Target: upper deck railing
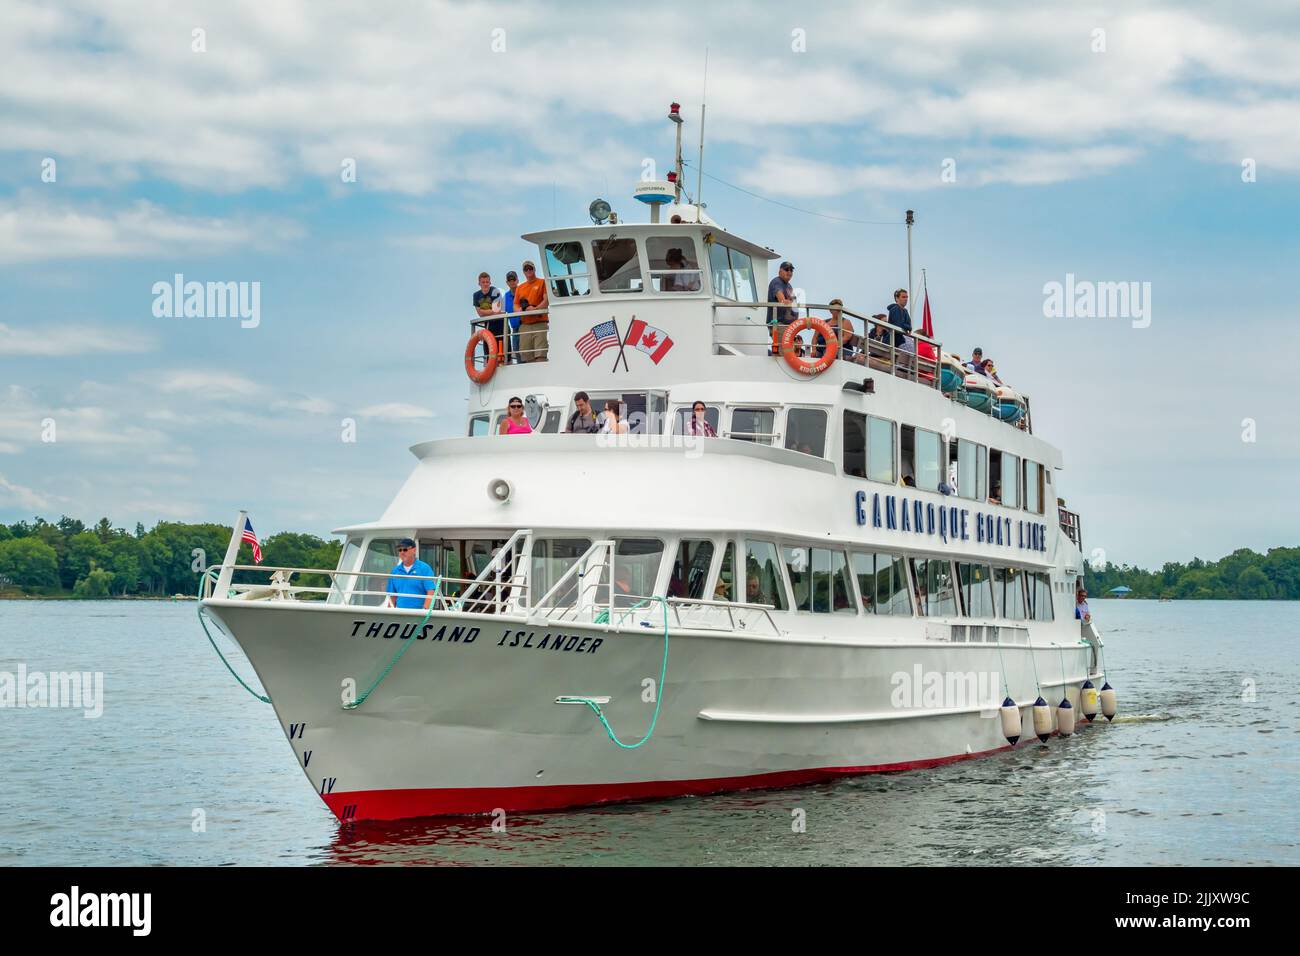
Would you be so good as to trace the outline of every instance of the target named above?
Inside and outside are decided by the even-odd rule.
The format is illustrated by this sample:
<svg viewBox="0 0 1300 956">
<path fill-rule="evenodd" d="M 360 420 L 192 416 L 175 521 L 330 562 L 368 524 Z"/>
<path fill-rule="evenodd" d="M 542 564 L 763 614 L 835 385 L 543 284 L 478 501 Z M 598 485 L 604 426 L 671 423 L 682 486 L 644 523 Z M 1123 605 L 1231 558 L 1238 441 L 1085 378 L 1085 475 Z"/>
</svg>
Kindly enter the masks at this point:
<svg viewBox="0 0 1300 956">
<path fill-rule="evenodd" d="M 945 391 L 945 363 L 954 361 L 944 355 L 942 342 L 914 330 L 905 332 L 887 321 L 838 304 L 802 303 L 791 307 L 772 302 L 742 302 L 716 298 L 710 303 L 713 311 L 714 351 L 724 355 L 776 354 L 784 350 L 780 340 L 782 325 L 753 317 L 754 310 L 787 309 L 792 323 L 801 312 L 810 317 L 814 312 L 839 313 L 840 341 L 835 360 L 857 364 L 953 396 L 961 396 L 969 370 L 963 369 L 954 384 L 952 368 L 948 368 L 948 386 Z M 549 314 L 554 308 L 569 305 L 567 301 L 549 304 L 547 309 L 477 316 L 470 320 L 472 331 L 488 330 L 498 342 L 499 361 L 504 364 L 546 362 L 549 346 L 539 344 L 529 333 L 528 318 Z M 806 339 L 796 338 L 789 350 L 803 358 L 818 358 L 827 348 L 821 333 L 806 330 Z M 1032 422 L 1028 398 L 1022 396 L 1024 414 L 1007 422 L 1032 434 Z M 963 402 L 973 409 L 1007 421 L 998 411 L 999 401 L 991 397 L 983 404 Z M 476 370 L 486 367 L 486 350 L 475 349 L 468 360 Z M 728 310 L 742 310 L 735 321 L 729 321 Z M 988 391 L 992 394 L 999 383 L 987 378 Z M 834 316 L 816 316 L 835 326 Z M 853 326 L 853 319 L 862 323 L 862 333 Z M 511 320 L 519 320 L 519 328 L 511 328 Z"/>
</svg>

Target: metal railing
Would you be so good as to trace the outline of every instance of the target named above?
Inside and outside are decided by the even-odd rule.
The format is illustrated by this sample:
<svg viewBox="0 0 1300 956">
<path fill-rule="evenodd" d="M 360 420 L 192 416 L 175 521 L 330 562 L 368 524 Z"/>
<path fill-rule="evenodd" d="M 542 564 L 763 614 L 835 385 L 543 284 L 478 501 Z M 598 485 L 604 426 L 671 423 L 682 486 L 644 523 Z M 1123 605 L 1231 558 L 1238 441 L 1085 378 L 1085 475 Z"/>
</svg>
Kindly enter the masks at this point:
<svg viewBox="0 0 1300 956">
<path fill-rule="evenodd" d="M 841 318 L 859 319 L 863 324 L 864 335 L 853 331 L 847 344 L 852 354 L 846 356 L 843 341 L 837 360 L 853 362 L 937 389 L 940 383 L 939 369 L 942 355 L 942 342 L 913 331 L 905 334 L 917 344 L 918 351 L 910 351 L 896 344 L 895 337 L 903 331 L 889 323 L 839 305 L 809 303 L 796 306 L 780 306 L 776 303 L 714 300 L 713 309 L 754 309 L 783 308 L 789 310 L 791 322 L 797 317 L 800 308 L 809 314 L 814 310 L 829 312 L 833 310 L 841 313 Z M 715 345 L 732 349 L 748 347 L 767 347 L 770 355 L 779 349 L 778 330 L 783 326 L 746 317 L 746 321 L 735 323 L 719 322 L 715 313 Z M 824 346 L 815 332 L 812 341 L 795 347 L 799 354 L 809 354 L 815 357 Z M 749 336 L 738 335 L 729 340 L 718 335 L 718 329 L 741 329 L 751 332 Z M 918 354 L 922 343 L 933 350 L 933 356 Z M 764 337 L 752 334 L 761 330 Z"/>
<path fill-rule="evenodd" d="M 1081 521 L 1078 514 L 1058 505 L 1058 512 L 1060 527 L 1074 544 L 1082 551 L 1081 528 Z"/>
<path fill-rule="evenodd" d="M 548 346 L 535 346 L 531 348 L 523 348 L 525 334 L 532 326 L 536 332 L 549 333 L 549 320 L 538 323 L 523 323 L 523 318 L 548 314 L 552 305 L 544 309 L 520 311 L 508 313 L 494 313 L 488 316 L 475 316 L 470 322 L 472 333 L 482 329 L 495 336 L 502 364 L 523 364 L 536 361 L 547 361 Z M 475 368 L 481 369 L 486 365 L 487 357 L 485 352 L 476 348 L 472 361 Z M 510 327 L 510 319 L 521 319 L 518 329 Z"/>
</svg>

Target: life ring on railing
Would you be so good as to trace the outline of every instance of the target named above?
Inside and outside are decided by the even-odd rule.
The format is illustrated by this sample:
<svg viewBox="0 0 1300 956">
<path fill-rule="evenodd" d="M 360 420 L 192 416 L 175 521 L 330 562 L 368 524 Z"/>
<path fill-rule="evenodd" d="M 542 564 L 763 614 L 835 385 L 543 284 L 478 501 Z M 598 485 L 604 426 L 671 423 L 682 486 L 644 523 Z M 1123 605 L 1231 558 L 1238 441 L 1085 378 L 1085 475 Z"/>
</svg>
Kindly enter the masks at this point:
<svg viewBox="0 0 1300 956">
<path fill-rule="evenodd" d="M 466 372 L 470 380 L 478 384 L 485 384 L 494 374 L 500 361 L 500 351 L 495 336 L 486 329 L 480 328 L 472 334 L 466 346 L 464 359 Z M 487 354 L 486 361 L 482 369 L 475 368 L 475 348 L 480 341 L 484 344 Z"/>
<path fill-rule="evenodd" d="M 790 367 L 801 374 L 812 376 L 819 374 L 827 369 L 835 359 L 839 348 L 839 336 L 826 320 L 813 316 L 806 316 L 796 319 L 785 328 L 780 345 L 781 352 Z M 797 335 L 806 329 L 812 329 L 825 342 L 821 356 L 804 358 L 794 352 L 794 341 Z"/>
</svg>

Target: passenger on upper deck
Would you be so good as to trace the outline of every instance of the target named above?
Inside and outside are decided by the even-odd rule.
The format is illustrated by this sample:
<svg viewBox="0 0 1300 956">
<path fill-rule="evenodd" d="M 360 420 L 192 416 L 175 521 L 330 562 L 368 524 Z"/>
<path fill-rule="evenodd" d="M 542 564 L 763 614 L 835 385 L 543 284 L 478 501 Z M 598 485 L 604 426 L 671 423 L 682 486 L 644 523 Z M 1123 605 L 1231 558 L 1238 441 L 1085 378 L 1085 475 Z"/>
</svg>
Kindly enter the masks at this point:
<svg viewBox="0 0 1300 956">
<path fill-rule="evenodd" d="M 520 344 L 520 362 L 546 361 L 548 344 L 548 315 L 544 313 L 539 315 L 522 316 L 521 321 Z M 537 276 L 534 264 L 530 261 L 525 261 L 522 266 L 524 280 L 516 289 L 516 310 L 520 312 L 548 308 L 549 302 L 545 281 Z"/>
<path fill-rule="evenodd" d="M 853 325 L 850 319 L 842 314 L 841 310 L 832 307 L 830 325 L 839 331 L 839 349 L 837 355 L 837 359 L 858 364 L 866 364 L 866 343 L 863 337 L 856 334 L 853 330 Z M 842 300 L 834 298 L 830 300 L 830 306 L 843 305 Z"/>
<path fill-rule="evenodd" d="M 507 320 L 509 325 L 509 339 L 508 358 L 513 363 L 518 363 L 520 317 L 512 317 Z M 504 312 L 508 315 L 515 312 L 515 298 L 518 281 L 517 273 L 512 270 L 506 273 L 507 290 L 504 294 Z"/>
<path fill-rule="evenodd" d="M 569 418 L 565 429 L 565 433 L 595 433 L 600 429 L 597 419 L 591 407 L 588 394 L 584 391 L 578 391 L 574 398 L 575 410 Z"/>
<path fill-rule="evenodd" d="M 983 354 L 981 348 L 977 347 L 972 352 L 972 357 L 970 361 L 962 364 L 964 368 L 973 373 L 984 375 L 983 364 Z"/>
<path fill-rule="evenodd" d="M 777 276 L 770 281 L 766 301 L 780 305 L 794 305 L 794 289 L 790 281 L 793 275 L 794 267 L 789 261 L 782 261 Z M 772 333 L 772 345 L 769 355 L 780 355 L 780 344 L 784 329 L 793 320 L 795 310 L 787 307 L 769 307 L 767 311 L 767 323 Z"/>
<path fill-rule="evenodd" d="M 489 273 L 481 272 L 478 278 L 479 288 L 473 295 L 473 304 L 478 316 L 484 318 L 501 314 L 504 306 L 502 294 L 499 289 L 492 285 Z M 499 317 L 486 323 L 487 328 L 497 340 L 499 351 L 503 346 L 505 321 Z"/>
<path fill-rule="evenodd" d="M 997 385 L 1002 385 L 1003 383 L 997 375 L 996 370 L 991 359 L 984 359 L 982 363 L 982 374 L 989 378 Z"/>
<path fill-rule="evenodd" d="M 899 288 L 894 294 L 895 302 L 888 307 L 888 322 L 901 331 L 894 332 L 894 347 L 903 348 L 909 337 L 906 333 L 912 332 L 912 322 L 907 308 L 908 296 L 907 290 Z"/>
</svg>

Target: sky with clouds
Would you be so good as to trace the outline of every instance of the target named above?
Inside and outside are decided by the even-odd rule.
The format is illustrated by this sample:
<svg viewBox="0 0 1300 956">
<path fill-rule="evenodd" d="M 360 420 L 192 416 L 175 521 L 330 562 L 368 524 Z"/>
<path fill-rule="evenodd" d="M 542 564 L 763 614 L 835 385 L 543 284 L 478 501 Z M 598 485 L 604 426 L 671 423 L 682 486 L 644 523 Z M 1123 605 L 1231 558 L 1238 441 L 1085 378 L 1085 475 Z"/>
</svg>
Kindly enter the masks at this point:
<svg viewBox="0 0 1300 956">
<path fill-rule="evenodd" d="M 708 48 L 708 152 L 702 195 L 716 221 L 793 259 L 810 300 L 887 298 L 907 278 L 903 228 L 830 219 L 893 223 L 915 208 L 914 261 L 926 270 L 938 337 L 959 353 L 979 344 L 1033 401 L 1035 429 L 1065 452 L 1061 491 L 1082 514 L 1088 547 L 1141 565 L 1300 543 L 1296 401 L 1300 187 L 1300 8 L 1266 3 L 995 3 L 712 4 L 683 9 L 586 4 L 31 2 L 8 0 L 0 33 L 0 520 L 71 514 L 88 521 L 227 520 L 248 506 L 262 530 L 327 531 L 377 516 L 411 468 L 410 443 L 462 433 L 467 386 L 460 363 L 469 296 L 483 267 L 498 281 L 530 253 L 520 233 L 585 221 L 586 204 L 599 194 L 624 211 L 647 157 L 666 172 L 673 148 L 665 105 L 681 101 L 693 147 Z M 1151 321 L 1043 317 L 1044 285 L 1070 275 L 1090 281 L 1151 283 Z M 153 287 L 179 273 L 195 281 L 260 282 L 260 321 L 155 316 Z M 357 421 L 356 442 L 340 441 L 342 419 Z"/>
</svg>

